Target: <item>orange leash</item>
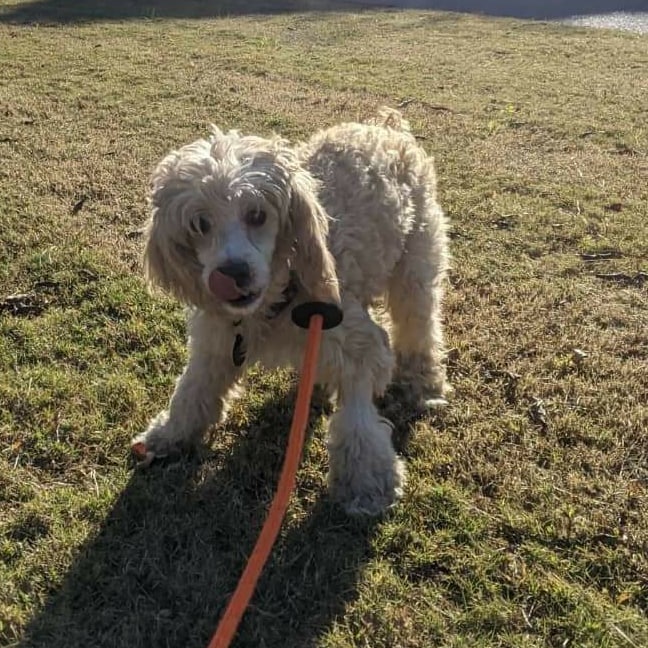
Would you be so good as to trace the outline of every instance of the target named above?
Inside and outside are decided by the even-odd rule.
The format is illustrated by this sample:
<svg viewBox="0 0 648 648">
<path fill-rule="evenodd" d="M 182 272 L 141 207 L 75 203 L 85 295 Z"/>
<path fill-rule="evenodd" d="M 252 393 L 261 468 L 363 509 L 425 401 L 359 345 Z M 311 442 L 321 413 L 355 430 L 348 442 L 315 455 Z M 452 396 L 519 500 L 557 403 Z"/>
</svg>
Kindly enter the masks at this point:
<svg viewBox="0 0 648 648">
<path fill-rule="evenodd" d="M 217 628 L 207 648 L 227 648 L 231 642 L 252 596 L 258 580 L 278 535 L 295 482 L 296 475 L 302 452 L 308 419 L 310 402 L 313 390 L 324 318 L 322 314 L 311 314 L 310 318 L 307 341 L 302 365 L 302 369 L 286 454 L 278 486 L 264 525 L 243 573 Z"/>
</svg>

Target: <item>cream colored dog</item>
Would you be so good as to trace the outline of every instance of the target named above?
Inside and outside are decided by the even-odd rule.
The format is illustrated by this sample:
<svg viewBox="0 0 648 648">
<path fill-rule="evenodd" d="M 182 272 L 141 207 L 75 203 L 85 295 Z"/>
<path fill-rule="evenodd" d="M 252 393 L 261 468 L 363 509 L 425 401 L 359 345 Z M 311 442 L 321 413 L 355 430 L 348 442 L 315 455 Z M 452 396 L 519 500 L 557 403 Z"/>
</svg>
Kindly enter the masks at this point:
<svg viewBox="0 0 648 648">
<path fill-rule="evenodd" d="M 167 155 L 153 172 L 145 258 L 147 278 L 189 306 L 189 361 L 175 388 L 168 410 L 161 412 L 135 441 L 146 444 L 147 462 L 198 442 L 209 427 L 221 420 L 232 392 L 248 365 L 258 362 L 267 367 L 299 366 L 306 333 L 291 322 L 291 309 L 301 303 L 314 300 L 339 303 L 343 309 L 343 323 L 323 334 L 317 379 L 336 395 L 337 410 L 330 420 L 328 448 L 330 455 L 329 485 L 331 494 L 350 512 L 376 514 L 393 504 L 402 493 L 405 471 L 392 446 L 390 422 L 378 414 L 373 398 L 383 393 L 393 376 L 406 386 L 410 406 L 427 407 L 442 402 L 445 386 L 440 308 L 448 257 L 445 218 L 437 202 L 433 161 L 417 144 L 400 112 L 383 108 L 378 119 L 367 123 L 345 123 L 318 133 L 308 142 L 294 147 L 279 137 L 267 139 L 214 129 L 210 140 L 201 139 Z M 382 298 L 392 321 L 391 337 L 371 318 L 369 307 Z"/>
</svg>

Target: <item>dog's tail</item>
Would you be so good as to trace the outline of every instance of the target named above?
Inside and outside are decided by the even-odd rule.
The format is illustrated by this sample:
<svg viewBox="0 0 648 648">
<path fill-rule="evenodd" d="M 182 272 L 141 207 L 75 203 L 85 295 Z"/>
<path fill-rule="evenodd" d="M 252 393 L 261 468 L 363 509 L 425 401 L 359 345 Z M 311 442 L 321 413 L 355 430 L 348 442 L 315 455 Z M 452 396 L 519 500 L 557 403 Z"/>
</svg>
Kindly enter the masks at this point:
<svg viewBox="0 0 648 648">
<path fill-rule="evenodd" d="M 402 115 L 400 111 L 383 105 L 379 110 L 377 116 L 369 119 L 366 123 L 403 132 L 410 132 L 410 123 Z"/>
</svg>

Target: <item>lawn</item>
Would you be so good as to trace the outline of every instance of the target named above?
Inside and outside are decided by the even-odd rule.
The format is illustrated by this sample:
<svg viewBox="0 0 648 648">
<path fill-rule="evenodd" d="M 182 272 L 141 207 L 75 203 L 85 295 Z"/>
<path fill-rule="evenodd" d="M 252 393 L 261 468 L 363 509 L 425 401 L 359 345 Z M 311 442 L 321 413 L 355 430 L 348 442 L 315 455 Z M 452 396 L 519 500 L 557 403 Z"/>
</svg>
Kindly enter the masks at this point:
<svg viewBox="0 0 648 648">
<path fill-rule="evenodd" d="M 140 261 L 148 173 L 167 150 L 205 134 L 209 123 L 265 134 L 277 131 L 296 141 L 320 127 L 373 114 L 380 104 L 401 105 L 422 145 L 436 157 L 442 202 L 451 222 L 453 262 L 445 310 L 449 374 L 454 387 L 449 408 L 423 419 L 398 410 L 395 435 L 410 470 L 406 497 L 383 519 L 349 519 L 326 497 L 326 417 L 315 411 L 295 494 L 277 546 L 234 644 L 237 648 L 639 647 L 648 645 L 648 43 L 641 35 L 439 13 L 364 10 L 339 2 L 329 11 L 323 3 L 257 3 L 258 13 L 231 2 L 30 2 L 0 1 L 0 645 L 27 648 L 199 648 L 206 645 L 254 542 L 276 485 L 292 411 L 295 376 L 254 371 L 245 394 L 202 455 L 134 471 L 128 442 L 166 402 L 185 359 L 183 312 L 173 301 L 146 291 Z"/>
</svg>

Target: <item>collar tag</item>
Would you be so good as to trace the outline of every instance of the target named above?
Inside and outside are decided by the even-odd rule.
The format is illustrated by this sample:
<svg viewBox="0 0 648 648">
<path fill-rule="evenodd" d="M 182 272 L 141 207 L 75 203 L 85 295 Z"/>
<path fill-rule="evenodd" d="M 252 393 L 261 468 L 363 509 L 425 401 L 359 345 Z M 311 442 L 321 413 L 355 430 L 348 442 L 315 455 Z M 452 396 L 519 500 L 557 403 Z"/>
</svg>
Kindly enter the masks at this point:
<svg viewBox="0 0 648 648">
<path fill-rule="evenodd" d="M 233 362 L 236 367 L 240 367 L 244 362 L 246 358 L 246 347 L 244 339 L 242 335 L 239 333 L 237 333 L 235 339 L 232 352 L 232 358 Z"/>
</svg>

